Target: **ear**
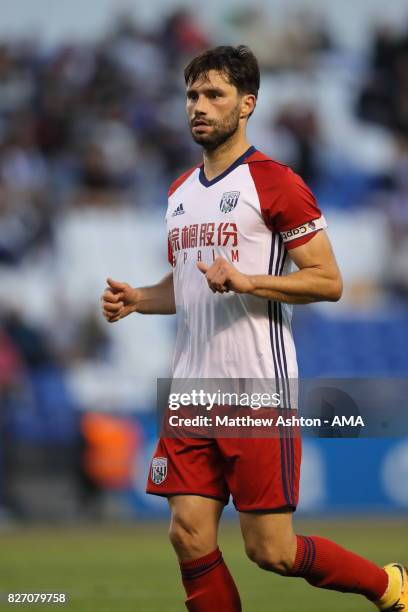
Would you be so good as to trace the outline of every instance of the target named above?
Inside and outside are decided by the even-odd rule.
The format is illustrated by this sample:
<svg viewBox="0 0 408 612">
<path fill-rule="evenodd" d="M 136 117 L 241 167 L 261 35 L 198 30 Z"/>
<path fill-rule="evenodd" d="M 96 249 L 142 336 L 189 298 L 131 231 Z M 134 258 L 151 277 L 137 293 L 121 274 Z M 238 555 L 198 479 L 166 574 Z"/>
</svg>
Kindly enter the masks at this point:
<svg viewBox="0 0 408 612">
<path fill-rule="evenodd" d="M 246 94 L 242 96 L 241 105 L 241 114 L 240 118 L 243 118 L 248 119 L 255 109 L 257 100 L 255 95 L 251 94 Z"/>
</svg>

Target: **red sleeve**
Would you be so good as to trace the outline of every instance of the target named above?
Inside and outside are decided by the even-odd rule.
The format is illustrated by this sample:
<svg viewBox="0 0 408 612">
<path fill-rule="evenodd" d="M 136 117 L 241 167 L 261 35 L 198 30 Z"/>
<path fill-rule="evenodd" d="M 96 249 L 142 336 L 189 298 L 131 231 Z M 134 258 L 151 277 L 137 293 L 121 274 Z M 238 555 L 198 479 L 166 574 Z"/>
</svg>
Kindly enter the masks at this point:
<svg viewBox="0 0 408 612">
<path fill-rule="evenodd" d="M 288 250 L 306 243 L 320 230 L 328 226 L 311 191 L 299 176 L 286 166 L 273 162 L 266 162 L 250 164 L 250 169 L 257 191 L 263 216 L 266 224 L 272 231 L 279 232 Z"/>
</svg>

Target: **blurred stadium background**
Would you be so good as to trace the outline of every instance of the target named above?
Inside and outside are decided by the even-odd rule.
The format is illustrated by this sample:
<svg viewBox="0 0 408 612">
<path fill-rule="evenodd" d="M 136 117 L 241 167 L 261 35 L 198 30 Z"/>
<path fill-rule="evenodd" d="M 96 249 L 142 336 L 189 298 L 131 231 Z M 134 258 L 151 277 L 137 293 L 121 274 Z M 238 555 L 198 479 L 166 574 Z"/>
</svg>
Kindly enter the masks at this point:
<svg viewBox="0 0 408 612">
<path fill-rule="evenodd" d="M 328 219 L 330 235 L 345 279 L 345 294 L 340 303 L 301 307 L 295 311 L 295 335 L 303 377 L 407 377 L 408 362 L 408 5 L 405 0 L 382 1 L 266 0 L 251 4 L 235 1 L 196 3 L 113 1 L 56 3 L 49 0 L 1 2 L 0 45 L 0 525 L 11 568 L 20 571 L 21 557 L 10 554 L 19 541 L 21 554 L 54 540 L 42 532 L 26 531 L 31 523 L 71 525 L 100 521 L 134 521 L 138 542 L 146 533 L 141 520 L 166 517 L 166 502 L 143 493 L 147 466 L 156 437 L 154 410 L 156 377 L 168 375 L 175 322 L 173 318 L 135 316 L 109 327 L 99 312 L 99 298 L 108 275 L 135 285 L 153 282 L 167 271 L 164 216 L 167 186 L 179 173 L 200 159 L 200 151 L 191 141 L 185 120 L 182 68 L 194 54 L 215 43 L 249 44 L 260 59 L 262 79 L 258 108 L 250 122 L 250 138 L 257 148 L 292 166 L 312 187 Z M 309 440 L 305 441 L 300 516 L 343 517 L 339 529 L 351 543 L 366 532 L 366 551 L 375 533 L 388 531 L 371 556 L 380 558 L 387 544 L 407 543 L 408 485 L 408 439 L 373 440 Z M 151 550 L 170 558 L 160 522 L 147 531 L 164 537 Z M 112 551 L 113 541 L 129 542 L 125 534 L 103 540 Z M 150 611 L 151 589 L 138 609 Z M 86 541 L 66 531 L 64 542 Z M 17 589 L 18 583 L 4 567 L 2 573 Z M 387 517 L 367 528 L 369 517 Z"/>
</svg>

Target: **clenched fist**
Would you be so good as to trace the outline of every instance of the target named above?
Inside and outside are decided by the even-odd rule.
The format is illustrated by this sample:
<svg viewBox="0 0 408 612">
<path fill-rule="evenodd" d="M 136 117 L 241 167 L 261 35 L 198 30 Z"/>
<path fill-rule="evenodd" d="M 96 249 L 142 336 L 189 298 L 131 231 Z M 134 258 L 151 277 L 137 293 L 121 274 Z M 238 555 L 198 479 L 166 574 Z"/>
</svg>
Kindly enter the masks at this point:
<svg viewBox="0 0 408 612">
<path fill-rule="evenodd" d="M 125 317 L 135 311 L 137 302 L 138 290 L 132 287 L 128 284 L 124 282 L 119 282 L 109 278 L 107 280 L 108 285 L 101 297 L 102 308 L 105 319 L 110 323 L 115 322 Z"/>
</svg>

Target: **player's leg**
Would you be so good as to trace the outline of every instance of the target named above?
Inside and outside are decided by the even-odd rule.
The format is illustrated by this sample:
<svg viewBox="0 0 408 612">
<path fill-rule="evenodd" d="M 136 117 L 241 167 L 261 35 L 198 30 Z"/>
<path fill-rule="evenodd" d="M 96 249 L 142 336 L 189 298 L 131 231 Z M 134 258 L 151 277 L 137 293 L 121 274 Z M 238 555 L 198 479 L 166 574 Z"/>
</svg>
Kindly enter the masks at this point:
<svg viewBox="0 0 408 612">
<path fill-rule="evenodd" d="M 287 576 L 302 577 L 315 587 L 362 594 L 377 604 L 381 610 L 408 610 L 408 589 L 403 585 L 407 580 L 405 570 L 399 565 L 384 569 L 328 540 L 317 536 L 305 537 L 294 533 L 292 522 L 292 513 L 295 509 L 298 501 L 301 449 L 300 438 L 286 439 L 254 439 L 222 440 L 217 441 L 227 466 L 224 472 L 237 509 L 241 517 L 241 527 L 248 556 L 262 568 Z"/>
<path fill-rule="evenodd" d="M 223 474 L 222 459 L 214 442 L 210 440 L 181 438 L 177 439 L 161 438 L 157 446 L 151 465 L 146 489 L 148 493 L 168 497 L 171 511 L 170 538 L 179 559 L 183 582 L 187 595 L 186 607 L 192 612 L 214 612 L 221 598 L 223 609 L 227 612 L 238 612 L 241 608 L 238 592 L 217 545 L 217 533 L 219 520 L 224 506 L 229 500 L 229 492 Z"/>
<path fill-rule="evenodd" d="M 173 547 L 180 562 L 188 562 L 207 555 L 215 550 L 217 546 L 217 538 L 219 521 L 225 504 L 218 500 L 196 495 L 170 495 L 168 501 L 171 512 L 169 535 Z"/>
<path fill-rule="evenodd" d="M 217 537 L 219 521 L 225 504 L 219 500 L 202 497 L 197 495 L 176 495 L 169 497 L 171 516 L 169 535 L 179 561 L 183 585 L 187 595 L 186 606 L 190 612 L 213 612 L 218 609 L 227 612 L 239 612 L 241 608 L 240 597 L 233 579 L 224 561 L 217 544 Z"/>
<path fill-rule="evenodd" d="M 261 568 L 270 571 L 283 575 L 290 575 L 295 561 L 297 546 L 296 536 L 293 530 L 292 521 L 292 512 L 288 510 L 283 512 L 240 512 L 240 523 L 246 551 L 248 557 Z"/>
<path fill-rule="evenodd" d="M 305 537 L 295 534 L 292 523 L 292 513 L 251 512 L 253 513 L 240 513 L 241 528 L 247 553 L 250 559 L 263 569 L 287 576 L 302 577 L 316 587 L 363 595 L 380 606 L 381 610 L 404 610 L 408 608 L 400 607 L 392 608 L 394 604 L 403 605 L 401 599 L 401 573 L 391 569 L 391 581 L 387 572 L 370 561 L 343 548 L 330 540 L 316 536 Z M 390 589 L 384 598 L 389 585 Z"/>
</svg>

